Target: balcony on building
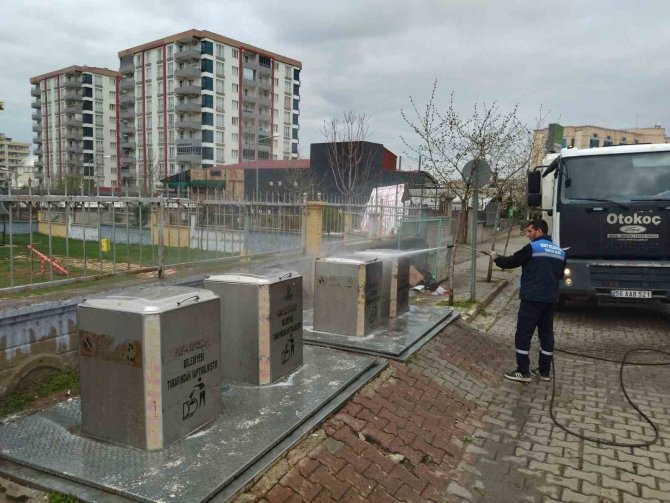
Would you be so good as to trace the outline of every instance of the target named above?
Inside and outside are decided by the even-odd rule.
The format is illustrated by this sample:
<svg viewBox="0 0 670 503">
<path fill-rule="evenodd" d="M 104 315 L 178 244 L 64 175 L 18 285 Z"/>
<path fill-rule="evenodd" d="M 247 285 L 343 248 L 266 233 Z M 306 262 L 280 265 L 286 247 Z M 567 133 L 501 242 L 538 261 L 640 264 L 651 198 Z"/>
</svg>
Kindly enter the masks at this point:
<svg viewBox="0 0 670 503">
<path fill-rule="evenodd" d="M 43 164 L 41 160 L 36 160 L 34 163 L 34 167 L 38 168 L 42 168 Z"/>
<path fill-rule="evenodd" d="M 197 66 L 193 65 L 189 65 L 174 71 L 174 78 L 199 78 L 201 74 L 201 69 L 199 65 Z"/>
<path fill-rule="evenodd" d="M 32 142 L 35 144 L 42 144 L 42 140 L 41 136 L 38 135 L 33 137 Z"/>
<path fill-rule="evenodd" d="M 122 109 L 119 114 L 120 119 L 134 119 L 135 115 L 134 109 L 131 107 L 126 109 Z"/>
<path fill-rule="evenodd" d="M 199 46 L 189 46 L 181 49 L 174 54 L 174 59 L 177 61 L 184 61 L 199 60 L 201 57 L 201 51 Z"/>
<path fill-rule="evenodd" d="M 71 128 L 67 128 L 65 134 L 65 138 L 71 140 L 79 140 L 83 137 L 81 130 L 79 129 Z"/>
<path fill-rule="evenodd" d="M 83 96 L 76 90 L 68 90 L 62 94 L 61 98 L 67 100 L 78 101 L 82 101 Z"/>
<path fill-rule="evenodd" d="M 35 132 L 40 132 L 42 131 L 42 127 L 41 124 L 34 124 L 32 127 L 32 131 Z"/>
<path fill-rule="evenodd" d="M 273 90 L 272 89 L 272 79 L 269 77 L 265 77 L 261 76 L 258 80 L 258 85 L 259 89 Z"/>
<path fill-rule="evenodd" d="M 35 121 L 39 122 L 42 120 L 42 116 L 41 113 L 37 112 L 32 114 L 32 120 Z"/>
<path fill-rule="evenodd" d="M 82 82 L 81 78 L 70 78 L 72 79 L 65 80 L 61 85 L 61 87 L 66 88 L 79 88 L 82 86 Z"/>
<path fill-rule="evenodd" d="M 123 77 L 119 82 L 119 89 L 122 90 L 133 90 L 135 87 L 135 82 L 134 78 L 130 77 Z"/>
<path fill-rule="evenodd" d="M 42 105 L 41 99 L 36 99 L 31 103 L 31 107 L 36 109 L 40 109 Z"/>
<path fill-rule="evenodd" d="M 126 105 L 130 104 L 134 104 L 135 100 L 135 98 L 134 93 L 130 92 L 131 93 L 126 93 L 120 94 L 119 99 L 119 104 Z"/>
<path fill-rule="evenodd" d="M 137 161 L 134 155 L 129 155 L 123 154 L 120 159 L 121 164 L 127 164 L 125 165 L 133 164 Z"/>
<path fill-rule="evenodd" d="M 39 97 L 41 96 L 41 91 L 39 86 L 33 86 L 31 89 L 31 96 L 40 98 Z"/>
<path fill-rule="evenodd" d="M 66 152 L 73 154 L 82 154 L 83 150 L 80 146 L 76 145 L 68 145 L 65 149 Z"/>
<path fill-rule="evenodd" d="M 197 85 L 187 84 L 189 85 L 184 85 L 178 86 L 174 88 L 174 93 L 177 95 L 200 95 L 202 90 L 201 86 Z"/>
<path fill-rule="evenodd" d="M 80 119 L 73 118 L 69 117 L 71 118 L 66 118 L 63 122 L 62 120 L 62 125 L 77 128 L 82 127 L 82 120 Z"/>
<path fill-rule="evenodd" d="M 41 156 L 43 153 L 43 151 L 41 147 L 38 147 L 33 150 L 34 155 Z"/>
<path fill-rule="evenodd" d="M 202 162 L 202 154 L 201 141 L 194 139 L 176 139 L 176 162 Z"/>
<path fill-rule="evenodd" d="M 64 110 L 64 113 L 69 114 L 80 114 L 83 112 L 83 108 L 81 104 L 73 104 L 71 105 L 67 105 Z"/>
<path fill-rule="evenodd" d="M 200 112 L 202 108 L 202 104 L 198 101 L 185 101 L 180 103 L 176 103 L 175 108 L 175 112 Z"/>
<path fill-rule="evenodd" d="M 120 127 L 120 133 L 125 135 L 129 134 L 133 134 L 135 133 L 135 129 L 134 125 L 124 124 L 123 123 Z"/>
<path fill-rule="evenodd" d="M 135 69 L 134 63 L 133 62 L 131 58 L 129 61 L 122 62 L 119 68 L 119 72 L 124 75 L 134 75 Z"/>
<path fill-rule="evenodd" d="M 178 129 L 195 130 L 200 130 L 202 125 L 200 121 L 192 120 L 185 120 L 181 121 L 176 121 L 174 126 Z"/>
<path fill-rule="evenodd" d="M 134 150 L 136 147 L 136 142 L 130 139 L 122 139 L 120 143 L 120 147 L 123 149 L 129 149 Z"/>
</svg>

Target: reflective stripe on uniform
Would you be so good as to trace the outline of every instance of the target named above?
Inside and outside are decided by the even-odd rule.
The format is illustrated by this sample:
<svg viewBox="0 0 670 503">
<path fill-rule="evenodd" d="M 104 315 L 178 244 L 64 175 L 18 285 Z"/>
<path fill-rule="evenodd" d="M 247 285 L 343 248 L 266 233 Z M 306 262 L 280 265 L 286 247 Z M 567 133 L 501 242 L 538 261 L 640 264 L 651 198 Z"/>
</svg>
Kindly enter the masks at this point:
<svg viewBox="0 0 670 503">
<path fill-rule="evenodd" d="M 549 355 L 549 356 L 553 355 L 553 352 L 549 352 L 542 349 L 540 349 L 540 351 L 542 354 Z"/>
<path fill-rule="evenodd" d="M 527 354 L 525 355 L 529 354 L 529 351 L 526 351 L 514 348 L 516 349 L 514 350 L 518 353 L 523 354 Z"/>
<path fill-rule="evenodd" d="M 564 257 L 561 256 L 553 253 L 549 253 L 545 252 L 537 253 L 533 252 L 532 257 L 533 255 L 533 258 L 543 257 L 564 260 Z"/>
</svg>

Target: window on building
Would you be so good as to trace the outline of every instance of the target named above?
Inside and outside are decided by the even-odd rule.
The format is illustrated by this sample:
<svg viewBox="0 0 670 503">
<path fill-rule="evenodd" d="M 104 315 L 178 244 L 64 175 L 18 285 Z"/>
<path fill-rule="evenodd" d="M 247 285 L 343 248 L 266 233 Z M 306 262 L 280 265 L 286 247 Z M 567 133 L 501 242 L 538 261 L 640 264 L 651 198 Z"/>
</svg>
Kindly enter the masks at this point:
<svg viewBox="0 0 670 503">
<path fill-rule="evenodd" d="M 232 89 L 233 93 L 239 93 L 239 87 L 237 83 L 232 83 Z"/>
<path fill-rule="evenodd" d="M 232 116 L 231 117 L 231 123 L 233 126 L 237 126 L 239 125 L 239 121 L 238 117 Z"/>
<path fill-rule="evenodd" d="M 214 69 L 214 61 L 210 59 L 202 59 L 201 62 L 201 71 L 204 72 L 213 73 Z"/>
<path fill-rule="evenodd" d="M 173 62 L 169 62 L 167 68 L 167 76 L 168 78 L 172 78 L 173 76 L 174 63 Z"/>
<path fill-rule="evenodd" d="M 221 44 L 216 43 L 216 57 L 220 59 L 223 59 L 224 57 L 224 46 Z"/>
<path fill-rule="evenodd" d="M 594 137 L 590 139 L 590 148 L 596 148 L 600 146 L 599 139 L 596 137 Z"/>
<path fill-rule="evenodd" d="M 225 126 L 225 117 L 223 113 L 217 113 L 216 116 L 216 127 L 219 128 L 224 128 Z"/>
<path fill-rule="evenodd" d="M 102 85 L 102 76 L 98 75 L 95 75 L 95 86 L 101 87 Z"/>
<path fill-rule="evenodd" d="M 224 148 L 216 148 L 216 161 L 219 162 L 223 162 L 224 160 Z"/>
<path fill-rule="evenodd" d="M 237 58 L 239 57 L 239 53 L 238 49 L 234 48 L 232 48 L 232 56 L 233 58 Z"/>
<path fill-rule="evenodd" d="M 223 111 L 225 106 L 224 99 L 223 97 L 217 96 L 216 99 L 216 110 L 219 111 Z"/>
<path fill-rule="evenodd" d="M 293 85 L 292 81 L 286 80 L 285 83 L 285 93 L 288 94 L 292 94 L 293 90 Z"/>
<path fill-rule="evenodd" d="M 175 47 L 171 44 L 167 46 L 167 59 L 172 59 L 173 55 L 173 47 Z"/>
<path fill-rule="evenodd" d="M 239 154 L 238 150 L 234 149 L 231 151 L 231 155 L 232 159 L 237 160 L 239 160 Z"/>
<path fill-rule="evenodd" d="M 216 62 L 216 75 L 219 76 L 224 76 L 225 74 L 225 70 L 224 63 L 222 62 Z"/>
<path fill-rule="evenodd" d="M 238 76 L 239 72 L 239 68 L 237 66 L 233 66 L 232 69 L 232 75 L 237 76 Z"/>
<path fill-rule="evenodd" d="M 207 112 L 203 112 L 202 115 L 202 123 L 203 125 L 212 126 L 214 125 L 214 117 L 213 113 Z"/>
<path fill-rule="evenodd" d="M 224 132 L 225 131 L 216 131 L 216 143 L 219 144 L 223 144 L 225 143 Z"/>
<path fill-rule="evenodd" d="M 284 108 L 290 110 L 292 107 L 292 100 L 291 96 L 285 96 L 284 101 Z"/>
<path fill-rule="evenodd" d="M 291 135 L 291 127 L 289 126 L 284 126 L 284 133 L 283 135 L 284 139 L 290 139 Z"/>
</svg>

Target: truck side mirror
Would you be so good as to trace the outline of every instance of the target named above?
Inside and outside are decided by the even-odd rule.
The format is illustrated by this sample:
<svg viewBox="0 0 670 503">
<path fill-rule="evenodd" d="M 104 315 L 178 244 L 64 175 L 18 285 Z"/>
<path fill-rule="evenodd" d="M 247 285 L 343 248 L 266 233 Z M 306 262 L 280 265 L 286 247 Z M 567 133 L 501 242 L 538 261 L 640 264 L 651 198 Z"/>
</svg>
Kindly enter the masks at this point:
<svg viewBox="0 0 670 503">
<path fill-rule="evenodd" d="M 534 170 L 528 172 L 527 189 L 527 201 L 529 207 L 537 207 L 541 206 L 541 175 L 542 175 L 540 170 Z"/>
<path fill-rule="evenodd" d="M 541 194 L 541 176 L 542 174 L 540 170 L 534 170 L 528 172 L 528 180 L 527 184 L 528 190 L 528 194 Z"/>
</svg>

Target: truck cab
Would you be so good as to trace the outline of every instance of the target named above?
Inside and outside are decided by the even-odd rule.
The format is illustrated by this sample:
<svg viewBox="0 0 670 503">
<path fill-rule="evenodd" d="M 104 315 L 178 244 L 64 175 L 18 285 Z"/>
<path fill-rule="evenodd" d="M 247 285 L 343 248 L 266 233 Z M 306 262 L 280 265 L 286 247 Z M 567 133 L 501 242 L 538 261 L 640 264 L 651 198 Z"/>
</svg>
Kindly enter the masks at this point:
<svg viewBox="0 0 670 503">
<path fill-rule="evenodd" d="M 594 300 L 601 304 L 670 303 L 670 144 L 649 144 L 583 149 L 562 149 L 558 154 L 549 154 L 541 164 L 529 172 L 528 185 L 528 202 L 530 207 L 542 211 L 542 216 L 548 223 L 553 240 L 566 250 L 567 266 L 559 291 L 560 299 Z"/>
</svg>

